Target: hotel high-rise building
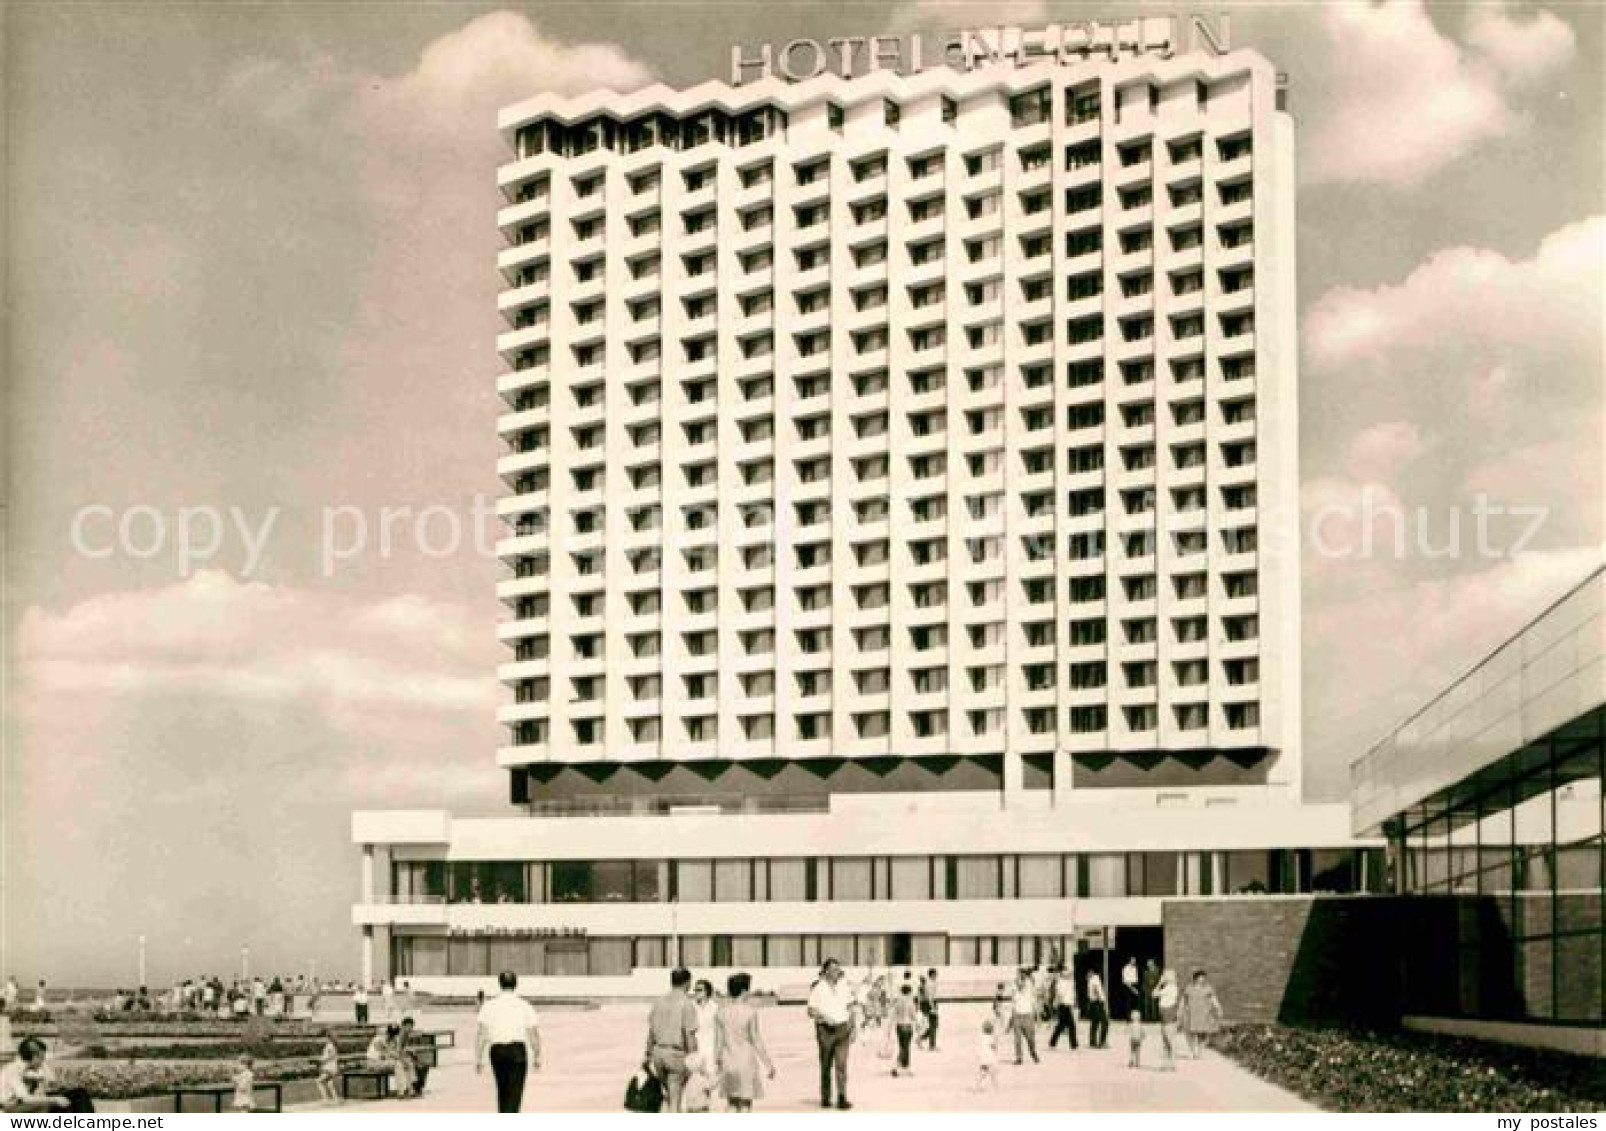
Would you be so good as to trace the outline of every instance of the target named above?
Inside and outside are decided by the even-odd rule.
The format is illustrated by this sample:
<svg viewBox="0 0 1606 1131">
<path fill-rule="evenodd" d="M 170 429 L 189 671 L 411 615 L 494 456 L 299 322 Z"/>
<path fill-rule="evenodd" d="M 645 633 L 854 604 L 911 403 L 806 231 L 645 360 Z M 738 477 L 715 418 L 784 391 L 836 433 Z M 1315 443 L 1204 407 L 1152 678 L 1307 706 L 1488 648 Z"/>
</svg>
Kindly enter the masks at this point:
<svg viewBox="0 0 1606 1131">
<path fill-rule="evenodd" d="M 436 812 L 358 814 L 353 835 L 365 848 L 364 957 L 386 936 L 388 969 L 422 983 L 513 970 L 631 989 L 665 965 L 761 968 L 780 981 L 832 953 L 849 963 L 990 968 L 1111 951 L 1157 951 L 1162 898 L 1377 885 L 1376 856 L 1351 840 L 1343 806 L 1301 806 L 1293 129 L 1271 64 L 1242 52 L 865 75 L 532 99 L 503 112 L 501 353 L 504 603 L 505 769 L 519 818 L 464 820 Z"/>
</svg>

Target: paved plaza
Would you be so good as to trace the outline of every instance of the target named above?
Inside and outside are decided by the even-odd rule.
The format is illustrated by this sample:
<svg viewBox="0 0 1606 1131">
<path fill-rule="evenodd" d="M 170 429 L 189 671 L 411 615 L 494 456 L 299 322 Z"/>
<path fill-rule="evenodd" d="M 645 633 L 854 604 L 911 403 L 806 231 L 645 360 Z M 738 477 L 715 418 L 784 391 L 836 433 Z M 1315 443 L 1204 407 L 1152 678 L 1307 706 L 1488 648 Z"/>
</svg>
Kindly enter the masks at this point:
<svg viewBox="0 0 1606 1131">
<path fill-rule="evenodd" d="M 1158 1033 L 1151 1033 L 1141 1071 L 1126 1067 L 1125 1025 L 1113 1026 L 1109 1049 L 1088 1050 L 1084 1040 L 1080 1051 L 1046 1050 L 1047 1025 L 1038 1032 L 1042 1065 L 1015 1067 L 1009 1042 L 1001 1044 L 1001 1084 L 997 1092 L 977 1093 L 969 1089 L 976 1073 L 976 1047 L 980 1024 L 990 1011 L 986 1004 L 944 1004 L 938 1052 L 917 1052 L 913 1078 L 892 1078 L 891 1061 L 878 1057 L 879 1035 L 860 1040 L 852 1050 L 849 1091 L 857 1111 L 1225 1111 L 1286 1112 L 1315 1110 L 1295 1096 L 1262 1081 L 1214 1053 L 1198 1061 L 1179 1059 L 1176 1071 L 1161 1071 Z M 646 1004 L 605 1005 L 595 1010 L 562 1009 L 540 1010 L 544 1065 L 526 1087 L 525 1111 L 620 1111 L 627 1080 L 639 1060 L 645 1030 Z M 482 1077 L 473 1072 L 473 1013 L 423 1014 L 423 1029 L 453 1029 L 458 1047 L 443 1052 L 441 1065 L 430 1074 L 424 1098 L 351 1104 L 360 1111 L 494 1111 L 494 1081 L 488 1069 Z M 778 1071 L 758 1109 L 788 1112 L 818 1111 L 818 1073 L 812 1026 L 800 1005 L 764 1009 L 760 1021 Z"/>
</svg>

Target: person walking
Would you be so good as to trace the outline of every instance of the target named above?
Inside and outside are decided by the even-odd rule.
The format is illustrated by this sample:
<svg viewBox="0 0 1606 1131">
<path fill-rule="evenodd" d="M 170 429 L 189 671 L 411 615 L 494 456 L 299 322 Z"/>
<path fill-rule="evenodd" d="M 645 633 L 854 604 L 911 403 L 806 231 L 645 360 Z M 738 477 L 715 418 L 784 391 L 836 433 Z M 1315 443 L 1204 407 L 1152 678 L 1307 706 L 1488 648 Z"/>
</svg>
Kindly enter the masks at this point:
<svg viewBox="0 0 1606 1131">
<path fill-rule="evenodd" d="M 820 1098 L 823 1109 L 831 1107 L 832 1081 L 834 1076 L 836 1088 L 836 1108 L 849 1111 L 853 1106 L 847 1097 L 848 1055 L 853 1036 L 852 995 L 844 980 L 840 963 L 832 956 L 823 963 L 820 978 L 813 984 L 807 1005 L 807 1012 L 815 1025 L 820 1071 Z"/>
<path fill-rule="evenodd" d="M 1129 958 L 1123 966 L 1121 971 L 1122 995 L 1117 1004 L 1123 1016 L 1135 1009 L 1142 1011 L 1139 967 L 1135 958 Z"/>
<path fill-rule="evenodd" d="M 677 1112 L 682 1111 L 682 1097 L 688 1074 L 687 1058 L 697 1050 L 699 1021 L 697 1010 L 690 996 L 693 975 L 684 967 L 672 970 L 670 991 L 655 1001 L 650 1009 L 644 1058 L 649 1069 L 660 1082 L 663 1089 L 662 1111 Z"/>
<path fill-rule="evenodd" d="M 900 993 L 891 1005 L 891 1018 L 897 1042 L 897 1059 L 891 1075 L 912 1075 L 912 1065 L 911 1052 L 914 1041 L 919 1014 L 919 1010 L 910 985 L 905 982 Z"/>
<path fill-rule="evenodd" d="M 381 984 L 381 1020 L 388 1025 L 396 1022 L 395 988 L 392 981 L 388 978 Z"/>
<path fill-rule="evenodd" d="M 707 979 L 697 979 L 693 986 L 692 999 L 697 1015 L 697 1032 L 696 1049 L 687 1056 L 687 1083 L 682 1095 L 682 1107 L 686 1112 L 699 1112 L 711 1110 L 719 1098 L 719 1073 L 715 1055 L 715 1026 L 720 1005 L 715 996 L 712 984 Z"/>
<path fill-rule="evenodd" d="M 1151 1024 L 1157 1023 L 1159 1019 L 1155 995 L 1160 976 L 1160 970 L 1155 960 L 1151 958 L 1145 961 L 1140 983 L 1140 1007 L 1143 1013 L 1144 1021 Z"/>
<path fill-rule="evenodd" d="M 369 1022 L 369 996 L 366 984 L 357 984 L 352 996 L 355 1020 L 355 1024 L 359 1026 L 367 1026 Z"/>
<path fill-rule="evenodd" d="M 1191 981 L 1182 994 L 1182 1026 L 1193 1058 L 1198 1059 L 1209 1045 L 1211 1037 L 1219 1028 L 1224 1016 L 1224 1012 L 1216 992 L 1208 981 L 1205 970 L 1194 970 Z"/>
<path fill-rule="evenodd" d="M 1175 971 L 1167 967 L 1159 976 L 1153 996 L 1155 1016 L 1160 1027 L 1165 1068 L 1172 1071 L 1175 1067 L 1175 1039 L 1177 1032 L 1180 998 L 1180 989 Z"/>
<path fill-rule="evenodd" d="M 1076 996 L 1076 983 L 1072 971 L 1062 967 L 1053 982 L 1052 996 L 1055 1024 L 1049 1043 L 1050 1048 L 1055 1048 L 1062 1033 L 1068 1035 L 1068 1047 L 1073 1050 L 1079 1047 L 1075 1018 Z"/>
<path fill-rule="evenodd" d="M 504 971 L 498 977 L 499 993 L 485 1003 L 478 1013 L 475 1063 L 477 1073 L 482 1074 L 488 1056 L 495 1079 L 499 1114 L 520 1112 L 527 1073 L 539 1070 L 541 1065 L 541 1046 L 535 1011 L 531 1005 L 516 994 L 517 976 L 513 971 Z"/>
<path fill-rule="evenodd" d="M 718 1008 L 714 1024 L 714 1040 L 711 1053 L 720 1067 L 720 1081 L 731 1112 L 750 1112 L 755 1100 L 763 1096 L 763 1078 L 774 1079 L 775 1068 L 764 1041 L 757 1014 L 748 997 L 752 977 L 744 971 L 730 975 L 727 982 L 728 999 Z M 766 1076 L 761 1077 L 759 1071 L 761 1065 Z"/>
<path fill-rule="evenodd" d="M 1023 1046 L 1029 1053 L 1034 1064 L 1040 1063 L 1035 1041 L 1037 1018 L 1037 995 L 1029 972 L 1022 971 L 1018 975 L 1013 997 L 1013 1012 L 1012 1025 L 1014 1032 L 1015 1064 L 1023 1064 Z"/>
<path fill-rule="evenodd" d="M 1087 974 L 1086 983 L 1089 1023 L 1089 1047 L 1093 1049 L 1106 1049 L 1110 1019 L 1108 1002 L 1102 977 L 1096 969 L 1090 969 Z"/>
<path fill-rule="evenodd" d="M 4 987 L 3 994 L 0 998 L 0 1010 L 9 1015 L 16 1012 L 21 992 L 15 977 L 8 977 Z"/>
<path fill-rule="evenodd" d="M 924 1038 L 926 1046 L 930 1051 L 937 1051 L 939 1016 L 938 977 L 936 969 L 932 968 L 927 971 L 925 979 L 921 985 L 921 996 L 918 1004 L 921 1012 L 925 1016 L 927 1024 Z"/>
</svg>

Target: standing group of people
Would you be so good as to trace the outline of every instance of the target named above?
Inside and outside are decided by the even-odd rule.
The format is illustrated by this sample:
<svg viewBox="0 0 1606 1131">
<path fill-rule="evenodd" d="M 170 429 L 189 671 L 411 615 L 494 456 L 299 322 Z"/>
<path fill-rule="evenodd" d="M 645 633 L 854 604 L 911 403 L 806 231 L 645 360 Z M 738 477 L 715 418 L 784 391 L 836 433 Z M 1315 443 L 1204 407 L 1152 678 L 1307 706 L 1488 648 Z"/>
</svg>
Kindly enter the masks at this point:
<svg viewBox="0 0 1606 1131">
<path fill-rule="evenodd" d="M 1164 1069 L 1174 1069 L 1179 1033 L 1186 1038 L 1192 1058 L 1197 1059 L 1208 1046 L 1212 1035 L 1219 1029 L 1225 1014 L 1222 1005 L 1204 970 L 1195 970 L 1187 987 L 1182 987 L 1175 971 L 1168 967 L 1162 970 L 1153 959 L 1148 960 L 1140 973 L 1136 959 L 1128 959 L 1121 972 L 1128 1020 L 1129 1067 L 1140 1068 L 1147 1026 L 1157 1027 L 1160 1034 Z"/>
<path fill-rule="evenodd" d="M 763 1094 L 764 1081 L 776 1075 L 760 1026 L 757 1012 L 750 1000 L 751 976 L 743 971 L 728 976 L 724 1000 L 719 1000 L 710 981 L 694 981 L 690 971 L 679 967 L 672 972 L 670 990 L 654 1002 L 649 1012 L 642 1066 L 661 1088 L 660 1111 L 709 1111 L 721 1105 L 734 1112 L 748 1111 Z"/>
</svg>

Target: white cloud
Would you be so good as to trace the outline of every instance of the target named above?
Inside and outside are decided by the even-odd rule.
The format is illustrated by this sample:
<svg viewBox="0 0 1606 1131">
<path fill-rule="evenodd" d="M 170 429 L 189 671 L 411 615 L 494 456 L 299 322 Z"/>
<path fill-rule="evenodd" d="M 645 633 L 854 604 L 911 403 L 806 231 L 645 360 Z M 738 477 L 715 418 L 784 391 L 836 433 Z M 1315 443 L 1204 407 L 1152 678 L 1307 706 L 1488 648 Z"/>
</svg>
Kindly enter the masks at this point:
<svg viewBox="0 0 1606 1131">
<path fill-rule="evenodd" d="M 468 134 L 492 135 L 497 108 L 542 92 L 573 94 L 598 88 L 626 92 L 652 81 L 653 71 L 612 44 L 569 44 L 550 39 L 524 15 L 504 10 L 483 15 L 425 47 L 414 70 L 395 78 L 371 78 L 356 89 L 356 113 L 364 125 L 418 143 L 422 140 L 453 142 Z"/>
<path fill-rule="evenodd" d="M 1359 478 L 1377 480 L 1393 478 L 1404 465 L 1422 453 L 1425 444 L 1420 428 L 1410 421 L 1389 421 L 1372 426 L 1354 438 L 1350 446 L 1348 465 Z"/>
<path fill-rule="evenodd" d="M 491 673 L 495 646 L 466 611 L 408 595 L 372 605 L 337 596 L 239 581 L 216 571 L 201 571 L 182 583 L 161 588 L 101 593 L 57 613 L 33 606 L 20 621 L 18 642 L 24 698 L 85 695 L 203 695 L 254 702 L 296 702 L 353 724 L 371 710 L 493 711 L 499 695 Z M 473 654 L 466 644 L 477 636 L 487 640 L 481 655 Z"/>
<path fill-rule="evenodd" d="M 1566 65 L 1572 57 L 1572 31 L 1546 11 L 1524 24 L 1516 24 L 1498 7 L 1473 13 L 1466 49 L 1438 30 L 1420 0 L 1397 0 L 1387 3 L 1342 3 L 1323 6 L 1320 25 L 1329 49 L 1326 57 L 1303 82 L 1318 93 L 1319 102 L 1302 152 L 1306 155 L 1305 174 L 1312 181 L 1380 183 L 1408 189 L 1472 150 L 1477 144 L 1509 133 L 1521 119 L 1510 90 Z"/>
<path fill-rule="evenodd" d="M 919 0 L 911 0 L 894 9 L 888 25 L 893 34 L 901 34 L 916 30 L 973 28 L 978 29 L 1001 26 L 1032 26 L 1047 23 L 1049 10 L 1045 0 Z"/>
<path fill-rule="evenodd" d="M 1437 252 L 1400 283 L 1370 289 L 1340 288 L 1326 294 L 1312 307 L 1305 321 L 1305 340 L 1311 362 L 1322 369 L 1375 361 L 1398 351 L 1429 349 L 1453 342 L 1497 349 L 1527 344 L 1549 351 L 1564 348 L 1598 349 L 1606 263 L 1606 218 L 1594 217 L 1555 231 L 1542 242 L 1532 259 L 1513 261 L 1493 251 L 1464 247 Z"/>
<path fill-rule="evenodd" d="M 1548 11 L 1536 11 L 1525 23 L 1512 18 L 1504 4 L 1490 3 L 1475 6 L 1469 11 L 1465 36 L 1469 45 L 1498 69 L 1502 75 L 1517 83 L 1528 82 L 1569 64 L 1576 53 L 1576 38 L 1570 26 Z"/>
</svg>

